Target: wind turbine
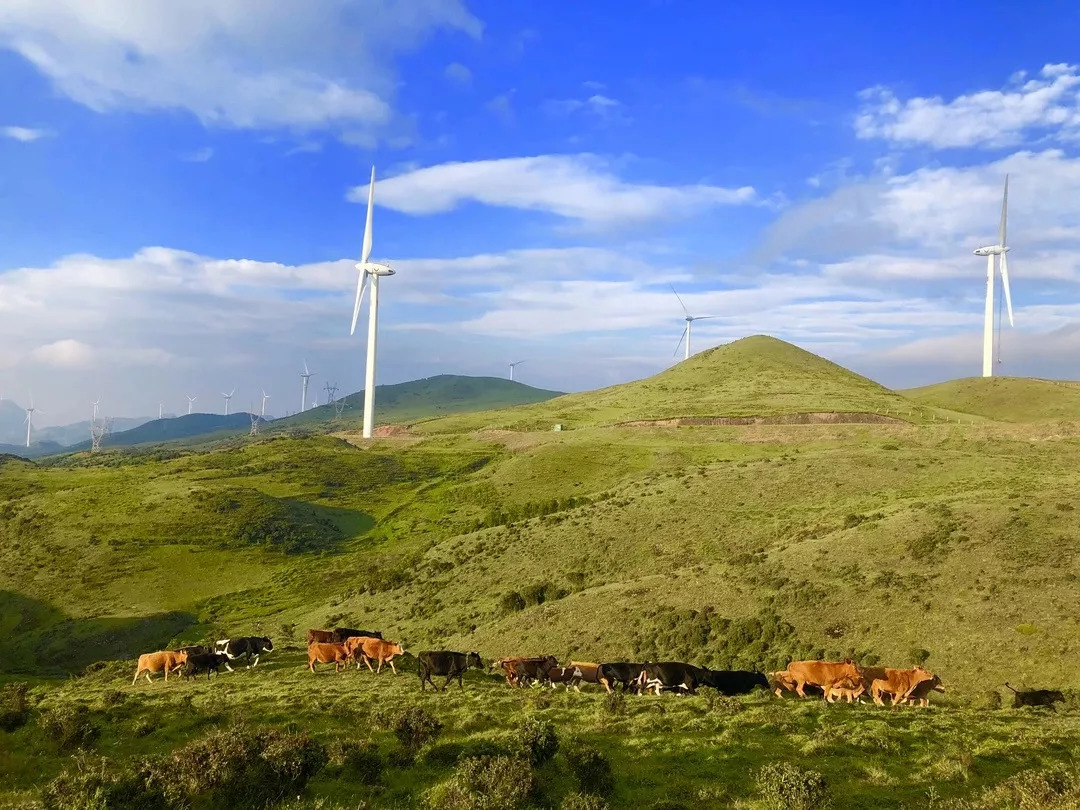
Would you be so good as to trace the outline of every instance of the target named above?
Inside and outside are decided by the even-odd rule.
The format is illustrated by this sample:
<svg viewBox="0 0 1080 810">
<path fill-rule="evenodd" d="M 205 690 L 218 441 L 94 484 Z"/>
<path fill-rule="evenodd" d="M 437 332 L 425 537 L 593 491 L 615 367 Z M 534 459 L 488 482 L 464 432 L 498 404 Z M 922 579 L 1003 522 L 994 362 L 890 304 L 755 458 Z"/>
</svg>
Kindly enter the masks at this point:
<svg viewBox="0 0 1080 810">
<path fill-rule="evenodd" d="M 306 400 L 310 377 L 315 375 L 314 373 L 309 371 L 309 369 L 305 359 L 303 362 L 304 366 L 304 370 L 300 375 L 302 379 L 302 397 L 301 412 L 306 411 Z"/>
<path fill-rule="evenodd" d="M 1007 263 L 1007 253 L 1010 249 L 1006 243 L 1006 231 L 1008 188 L 1008 174 L 1005 179 L 1002 208 L 998 236 L 998 244 L 981 247 L 972 251 L 975 255 L 987 257 L 987 280 L 984 322 L 983 361 L 982 377 L 993 377 L 994 288 L 995 284 L 995 256 L 1000 256 L 1000 270 L 1010 326 L 1014 326 Z"/>
<path fill-rule="evenodd" d="M 31 392 L 30 397 L 30 404 L 26 411 L 26 417 L 25 422 L 27 427 L 26 446 L 28 449 L 30 446 L 32 422 L 33 414 L 38 410 L 34 407 L 32 394 Z"/>
<path fill-rule="evenodd" d="M 225 400 L 225 415 L 228 416 L 231 399 L 235 393 L 236 388 L 234 387 L 230 393 L 221 393 Z"/>
<path fill-rule="evenodd" d="M 197 396 L 193 396 L 187 395 L 188 404 L 187 413 L 189 416 L 192 412 L 192 407 L 193 403 L 197 400 Z"/>
<path fill-rule="evenodd" d="M 684 359 L 688 359 L 690 355 L 690 343 L 692 327 L 692 323 L 697 320 L 708 319 L 714 318 L 719 316 L 692 316 L 687 309 L 681 298 L 675 290 L 673 286 L 671 286 L 672 291 L 675 295 L 683 309 L 685 313 L 685 319 L 686 325 L 674 352 L 673 356 L 677 354 L 679 348 L 685 338 L 685 352 Z"/>
<path fill-rule="evenodd" d="M 97 421 L 98 411 L 98 407 L 100 403 L 100 398 L 97 400 L 92 402 L 93 410 L 93 414 L 92 418 L 95 423 Z"/>
<path fill-rule="evenodd" d="M 265 417 L 265 408 L 267 399 L 272 397 L 263 390 L 262 393 L 262 399 L 260 413 L 261 418 Z"/>
<path fill-rule="evenodd" d="M 376 362 L 379 277 L 396 274 L 394 270 L 385 263 L 370 262 L 370 256 L 373 237 L 372 230 L 375 169 L 373 165 L 371 175 L 366 222 L 363 243 L 361 262 L 355 266 L 360 273 L 356 294 L 350 335 L 354 335 L 364 293 L 370 285 L 371 291 L 368 326 L 368 337 L 364 396 L 363 438 L 371 438 L 373 433 L 374 409 L 374 394 L 376 374 Z"/>
<path fill-rule="evenodd" d="M 510 362 L 509 365 L 509 380 L 514 382 L 514 370 L 516 366 L 527 361 L 523 360 L 522 361 Z"/>
</svg>

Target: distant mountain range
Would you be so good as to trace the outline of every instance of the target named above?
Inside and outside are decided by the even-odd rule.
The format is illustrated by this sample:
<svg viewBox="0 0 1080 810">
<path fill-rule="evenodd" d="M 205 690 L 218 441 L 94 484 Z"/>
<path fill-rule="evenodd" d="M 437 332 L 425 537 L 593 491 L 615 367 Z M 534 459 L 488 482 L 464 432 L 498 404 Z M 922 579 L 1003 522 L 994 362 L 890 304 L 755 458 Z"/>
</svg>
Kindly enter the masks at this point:
<svg viewBox="0 0 1080 810">
<path fill-rule="evenodd" d="M 0 444 L 22 445 L 25 451 L 25 407 L 12 400 L 0 400 Z M 35 428 L 32 434 L 32 442 L 52 443 L 61 446 L 67 446 L 88 440 L 90 421 L 86 420 L 66 425 Z M 112 419 L 112 432 L 118 432 L 129 430 L 151 421 L 152 417 L 117 417 Z"/>
</svg>

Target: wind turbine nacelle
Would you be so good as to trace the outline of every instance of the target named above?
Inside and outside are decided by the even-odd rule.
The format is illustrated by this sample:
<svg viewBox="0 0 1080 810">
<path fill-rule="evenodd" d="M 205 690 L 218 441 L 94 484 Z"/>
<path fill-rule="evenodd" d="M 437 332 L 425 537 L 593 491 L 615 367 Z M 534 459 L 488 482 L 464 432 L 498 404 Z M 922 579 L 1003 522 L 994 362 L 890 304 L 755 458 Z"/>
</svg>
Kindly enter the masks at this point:
<svg viewBox="0 0 1080 810">
<path fill-rule="evenodd" d="M 396 271 L 386 264 L 368 261 L 356 264 L 355 266 L 357 270 L 376 276 L 389 276 L 394 275 Z"/>
<path fill-rule="evenodd" d="M 1000 245 L 994 245 L 992 246 L 987 246 L 978 248 L 973 251 L 974 255 L 981 256 L 998 255 L 1007 252 L 1011 249 Z"/>
</svg>

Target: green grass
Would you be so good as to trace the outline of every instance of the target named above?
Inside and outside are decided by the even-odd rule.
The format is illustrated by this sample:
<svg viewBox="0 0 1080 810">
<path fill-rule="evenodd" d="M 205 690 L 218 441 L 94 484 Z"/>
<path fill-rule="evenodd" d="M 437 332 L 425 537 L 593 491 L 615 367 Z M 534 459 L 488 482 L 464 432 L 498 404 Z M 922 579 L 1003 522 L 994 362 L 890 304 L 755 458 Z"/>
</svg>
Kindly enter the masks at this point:
<svg viewBox="0 0 1080 810">
<path fill-rule="evenodd" d="M 920 405 L 944 410 L 957 414 L 973 415 L 1002 422 L 1025 423 L 1048 420 L 1076 420 L 1080 415 L 1080 383 L 1050 380 L 1002 377 L 987 378 L 965 378 L 900 392 Z"/>
</svg>

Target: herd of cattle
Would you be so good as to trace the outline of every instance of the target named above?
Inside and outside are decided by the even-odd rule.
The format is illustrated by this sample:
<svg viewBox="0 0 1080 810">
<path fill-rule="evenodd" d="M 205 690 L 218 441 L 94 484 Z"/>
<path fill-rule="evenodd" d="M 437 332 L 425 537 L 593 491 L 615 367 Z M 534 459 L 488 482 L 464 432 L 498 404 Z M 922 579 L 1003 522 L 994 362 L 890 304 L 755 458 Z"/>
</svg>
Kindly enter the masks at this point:
<svg viewBox="0 0 1080 810">
<path fill-rule="evenodd" d="M 610 693 L 616 689 L 643 694 L 651 690 L 658 695 L 665 691 L 694 695 L 699 687 L 710 687 L 725 695 L 745 694 L 762 687 L 778 695 L 791 691 L 800 697 L 819 695 L 830 703 L 842 699 L 853 703 L 866 693 L 880 706 L 888 698 L 893 705 L 912 704 L 927 706 L 930 691 L 945 691 L 939 677 L 919 666 L 908 669 L 861 667 L 852 662 L 795 661 L 782 671 L 769 673 L 739 670 L 714 670 L 679 662 L 591 662 L 573 661 L 561 666 L 554 656 L 500 658 L 489 665 L 490 671 L 501 671 L 511 688 L 562 684 L 579 692 L 582 684 L 597 684 Z M 273 643 L 266 636 L 219 640 L 213 647 L 198 645 L 140 655 L 133 686 L 143 674 L 149 682 L 151 673 L 164 672 L 165 679 L 178 671 L 182 677 L 217 674 L 222 665 L 232 672 L 230 663 L 242 658 L 249 667 L 257 666 L 260 655 L 274 651 Z M 337 673 L 354 662 L 378 674 L 387 663 L 396 675 L 394 659 L 406 652 L 399 643 L 384 640 L 380 632 L 338 627 L 334 630 L 308 630 L 307 635 L 308 669 L 314 674 L 316 664 L 333 664 Z M 455 678 L 463 689 L 462 677 L 469 668 L 485 669 L 477 652 L 425 651 L 416 655 L 422 692 L 429 683 L 435 691 L 444 691 Z M 446 678 L 441 687 L 432 680 L 433 676 Z M 1055 692 L 1049 702 L 1064 699 Z"/>
</svg>

